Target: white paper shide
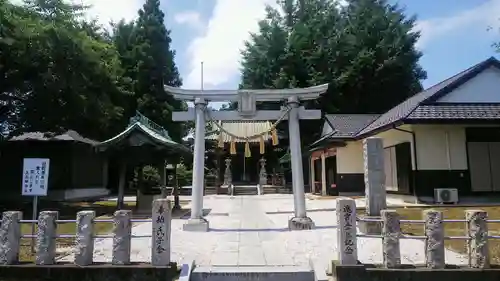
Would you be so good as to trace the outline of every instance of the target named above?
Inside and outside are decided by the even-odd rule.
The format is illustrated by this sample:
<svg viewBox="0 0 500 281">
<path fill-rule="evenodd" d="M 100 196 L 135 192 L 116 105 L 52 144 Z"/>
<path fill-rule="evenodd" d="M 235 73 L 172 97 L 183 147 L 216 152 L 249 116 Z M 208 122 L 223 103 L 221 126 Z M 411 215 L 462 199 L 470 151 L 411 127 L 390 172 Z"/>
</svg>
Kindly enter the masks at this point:
<svg viewBox="0 0 500 281">
<path fill-rule="evenodd" d="M 50 159 L 42 158 L 24 158 L 23 170 L 22 187 L 22 196 L 46 196 L 47 194 L 48 185 L 49 167 Z"/>
</svg>

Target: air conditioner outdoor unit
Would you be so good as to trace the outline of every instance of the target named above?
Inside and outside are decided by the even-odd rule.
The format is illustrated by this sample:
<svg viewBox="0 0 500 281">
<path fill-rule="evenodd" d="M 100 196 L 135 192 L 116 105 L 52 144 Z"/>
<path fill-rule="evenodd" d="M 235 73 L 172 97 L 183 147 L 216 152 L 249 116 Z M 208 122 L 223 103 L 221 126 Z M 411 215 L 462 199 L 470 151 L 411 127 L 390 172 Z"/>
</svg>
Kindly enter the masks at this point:
<svg viewBox="0 0 500 281">
<path fill-rule="evenodd" d="M 458 190 L 455 188 L 436 188 L 438 189 L 434 189 L 434 198 L 435 202 L 440 203 L 458 203 Z"/>
</svg>

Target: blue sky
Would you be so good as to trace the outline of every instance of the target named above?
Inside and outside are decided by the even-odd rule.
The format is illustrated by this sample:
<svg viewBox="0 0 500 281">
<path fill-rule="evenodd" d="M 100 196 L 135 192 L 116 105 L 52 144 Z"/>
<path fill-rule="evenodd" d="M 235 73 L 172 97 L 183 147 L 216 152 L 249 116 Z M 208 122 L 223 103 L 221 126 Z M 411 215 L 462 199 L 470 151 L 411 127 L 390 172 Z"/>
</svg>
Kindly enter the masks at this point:
<svg viewBox="0 0 500 281">
<path fill-rule="evenodd" d="M 183 78 L 185 88 L 200 88 L 200 62 L 204 61 L 204 88 L 235 89 L 239 82 L 239 51 L 249 32 L 257 30 L 257 22 L 264 14 L 264 4 L 273 4 L 275 0 L 162 0 L 162 8 L 166 15 L 166 25 L 172 32 L 173 47 L 177 53 L 176 62 Z M 417 46 L 424 53 L 420 63 L 428 73 L 428 79 L 423 82 L 425 88 L 495 54 L 491 44 L 496 40 L 500 40 L 498 29 L 500 25 L 500 0 L 399 0 L 399 4 L 405 7 L 408 15 L 417 15 L 418 19 L 417 29 L 423 34 Z M 98 16 L 103 22 L 124 17 L 130 19 L 136 17 L 136 12 L 145 0 L 78 0 L 95 5 L 91 12 L 93 16 Z M 494 29 L 488 31 L 489 26 Z"/>
</svg>

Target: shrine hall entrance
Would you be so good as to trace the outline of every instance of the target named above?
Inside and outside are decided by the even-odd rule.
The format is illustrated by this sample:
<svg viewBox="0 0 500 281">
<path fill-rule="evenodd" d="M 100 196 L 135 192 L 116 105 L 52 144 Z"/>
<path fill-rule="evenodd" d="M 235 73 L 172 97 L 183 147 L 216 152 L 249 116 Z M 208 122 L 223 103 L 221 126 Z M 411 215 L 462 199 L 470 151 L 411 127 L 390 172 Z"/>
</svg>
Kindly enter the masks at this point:
<svg viewBox="0 0 500 281">
<path fill-rule="evenodd" d="M 261 155 L 258 154 L 258 150 L 256 153 L 249 157 L 245 157 L 244 153 L 237 154 L 235 155 L 231 155 L 232 170 L 233 184 L 238 185 L 257 185 L 259 182 L 259 177 L 260 165 L 259 161 Z"/>
<path fill-rule="evenodd" d="M 212 122 L 209 127 L 209 131 L 206 136 L 206 148 L 215 153 L 210 153 L 207 159 L 207 163 L 215 163 L 216 173 L 217 177 L 215 186 L 226 186 L 230 180 L 230 184 L 244 186 L 256 186 L 263 182 L 271 184 L 273 177 L 273 172 L 279 169 L 279 145 L 279 138 L 276 131 L 270 121 L 220 121 Z M 262 158 L 266 164 L 262 166 Z"/>
</svg>

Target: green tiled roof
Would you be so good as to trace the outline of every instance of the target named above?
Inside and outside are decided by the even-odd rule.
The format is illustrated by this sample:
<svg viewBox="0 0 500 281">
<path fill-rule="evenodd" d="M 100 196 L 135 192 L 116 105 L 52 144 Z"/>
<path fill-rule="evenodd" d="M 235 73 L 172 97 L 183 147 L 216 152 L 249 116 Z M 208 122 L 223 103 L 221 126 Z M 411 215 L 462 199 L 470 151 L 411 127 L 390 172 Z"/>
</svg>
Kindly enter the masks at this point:
<svg viewBox="0 0 500 281">
<path fill-rule="evenodd" d="M 165 129 L 150 120 L 143 115 L 137 112 L 135 116 L 130 119 L 129 126 L 122 132 L 114 137 L 104 141 L 96 145 L 99 149 L 100 148 L 104 149 L 108 147 L 116 144 L 125 139 L 133 132 L 137 130 L 145 134 L 155 143 L 170 148 L 176 149 L 180 153 L 187 153 L 192 154 L 191 150 L 187 147 L 172 140 Z"/>
</svg>

